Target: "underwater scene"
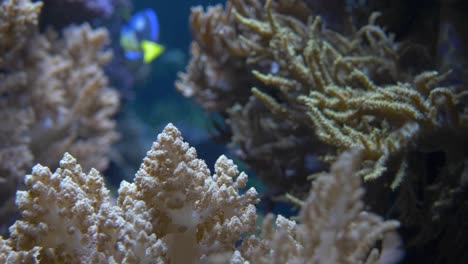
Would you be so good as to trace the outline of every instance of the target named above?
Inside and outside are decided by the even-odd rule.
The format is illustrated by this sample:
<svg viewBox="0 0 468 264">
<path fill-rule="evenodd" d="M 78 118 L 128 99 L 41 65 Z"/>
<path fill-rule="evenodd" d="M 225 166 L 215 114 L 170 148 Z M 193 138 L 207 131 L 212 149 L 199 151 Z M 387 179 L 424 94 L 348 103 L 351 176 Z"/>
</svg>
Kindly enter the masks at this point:
<svg viewBox="0 0 468 264">
<path fill-rule="evenodd" d="M 181 0 L 167 1 L 121 0 L 0 0 L 0 263 L 239 263 L 392 264 L 403 263 L 468 264 L 468 15 L 468 1 L 458 0 Z"/>
</svg>

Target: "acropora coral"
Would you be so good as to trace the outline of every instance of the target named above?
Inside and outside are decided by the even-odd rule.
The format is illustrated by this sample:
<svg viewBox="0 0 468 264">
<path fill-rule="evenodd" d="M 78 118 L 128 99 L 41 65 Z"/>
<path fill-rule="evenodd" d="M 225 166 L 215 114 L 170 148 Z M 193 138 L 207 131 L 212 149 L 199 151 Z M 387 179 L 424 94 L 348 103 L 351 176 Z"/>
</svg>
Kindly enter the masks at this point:
<svg viewBox="0 0 468 264">
<path fill-rule="evenodd" d="M 122 181 L 116 204 L 105 186 L 103 178 L 95 168 L 85 173 L 77 160 L 67 153 L 60 162 L 60 166 L 53 174 L 46 166 L 36 165 L 25 180 L 27 188 L 17 193 L 17 201 L 22 217 L 10 227 L 11 237 L 7 239 L 0 237 L 0 260 L 4 263 L 177 263 L 283 263 L 296 262 L 305 263 L 392 263 L 400 257 L 398 236 L 393 232 L 399 225 L 397 221 L 383 221 L 380 217 L 365 211 L 362 201 L 363 190 L 360 186 L 361 178 L 354 173 L 360 162 L 360 153 L 355 151 L 343 154 L 332 168 L 330 174 L 322 174 L 314 184 L 308 199 L 304 201 L 298 223 L 278 215 L 275 225 L 271 215 L 265 219 L 261 236 L 255 236 L 257 191 L 253 188 L 240 192 L 246 185 L 248 176 L 237 169 L 233 162 L 224 156 L 219 157 L 214 167 L 215 172 L 212 176 L 205 162 L 197 158 L 196 150 L 184 141 L 176 127 L 169 123 L 158 137 L 144 159 L 132 183 Z M 376 242 L 384 239 L 381 252 L 374 246 Z"/>
</svg>

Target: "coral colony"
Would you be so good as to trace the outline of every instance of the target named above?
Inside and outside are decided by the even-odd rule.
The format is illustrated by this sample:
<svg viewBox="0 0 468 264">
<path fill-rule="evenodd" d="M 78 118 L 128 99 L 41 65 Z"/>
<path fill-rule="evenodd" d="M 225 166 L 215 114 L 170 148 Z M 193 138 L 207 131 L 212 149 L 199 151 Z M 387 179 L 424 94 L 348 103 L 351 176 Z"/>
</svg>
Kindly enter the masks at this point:
<svg viewBox="0 0 468 264">
<path fill-rule="evenodd" d="M 93 28 L 88 24 L 66 26 L 60 32 L 56 29 L 39 30 L 41 10 L 52 10 L 58 1 L 3 0 L 0 7 L 0 263 L 350 263 L 466 263 L 468 192 L 468 114 L 466 85 L 449 82 L 452 70 L 441 71 L 452 65 L 460 65 L 466 57 L 440 59 L 443 63 L 420 63 L 412 58 L 422 58 L 421 44 L 411 44 L 418 36 L 397 39 L 378 23 L 391 23 L 383 6 L 381 13 L 371 12 L 356 3 L 336 3 L 340 18 L 335 20 L 324 1 L 296 0 L 227 0 L 224 6 L 194 7 L 190 19 L 192 40 L 190 61 L 184 73 L 180 73 L 175 85 L 180 94 L 194 99 L 209 112 L 221 113 L 223 126 L 216 126 L 236 150 L 238 157 L 246 163 L 274 194 L 282 195 L 300 211 L 293 217 L 261 212 L 257 207 L 264 196 L 248 185 L 249 177 L 224 155 L 218 158 L 212 172 L 174 125 L 168 124 L 156 138 L 136 174 L 121 182 L 116 195 L 107 187 L 102 173 L 108 166 L 112 145 L 119 137 L 114 116 L 119 107 L 119 92 L 110 86 L 102 67 L 112 59 L 107 28 Z M 82 1 L 75 2 L 95 16 L 109 17 L 113 1 Z M 440 1 L 443 8 L 461 1 Z M 362 21 L 364 13 L 368 22 L 357 25 L 345 21 Z"/>
</svg>

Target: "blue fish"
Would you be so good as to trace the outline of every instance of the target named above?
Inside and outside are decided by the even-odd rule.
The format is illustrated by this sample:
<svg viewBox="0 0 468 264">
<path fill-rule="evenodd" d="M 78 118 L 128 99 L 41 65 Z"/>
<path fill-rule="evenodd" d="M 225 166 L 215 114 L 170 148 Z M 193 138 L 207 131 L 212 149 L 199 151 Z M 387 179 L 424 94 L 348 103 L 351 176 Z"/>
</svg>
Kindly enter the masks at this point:
<svg viewBox="0 0 468 264">
<path fill-rule="evenodd" d="M 129 19 L 128 23 L 122 26 L 120 33 L 120 44 L 125 53 L 125 57 L 130 60 L 143 60 L 144 63 L 148 64 L 164 52 L 164 47 L 156 42 L 159 40 L 159 25 L 157 15 L 153 9 L 148 8 L 136 13 Z"/>
</svg>

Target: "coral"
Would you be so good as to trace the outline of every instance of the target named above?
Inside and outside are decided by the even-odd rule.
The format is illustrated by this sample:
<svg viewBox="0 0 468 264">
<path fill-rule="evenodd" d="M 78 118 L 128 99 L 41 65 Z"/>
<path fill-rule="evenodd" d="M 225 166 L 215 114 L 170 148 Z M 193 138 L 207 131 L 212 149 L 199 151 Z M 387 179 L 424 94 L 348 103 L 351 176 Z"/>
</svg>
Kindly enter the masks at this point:
<svg viewBox="0 0 468 264">
<path fill-rule="evenodd" d="M 193 38 L 191 50 L 192 54 L 186 73 L 181 73 L 176 84 L 177 89 L 185 96 L 195 98 L 206 110 L 219 112 L 227 117 L 226 121 L 230 128 L 228 135 L 232 133 L 232 141 L 240 146 L 239 154 L 275 192 L 288 190 L 293 186 L 304 186 L 305 176 L 315 171 L 315 166 L 304 165 L 304 161 L 310 158 L 311 150 L 306 147 L 314 144 L 307 135 L 308 131 L 283 118 L 277 118 L 257 99 L 251 97 L 250 87 L 264 87 L 263 83 L 251 74 L 252 70 L 268 71 L 275 68 L 275 64 L 268 60 L 256 61 L 250 60 L 248 47 L 237 36 L 243 36 L 248 39 L 255 39 L 259 37 L 248 28 L 238 22 L 232 11 L 234 7 L 252 18 L 263 18 L 265 13 L 262 3 L 255 1 L 227 1 L 224 13 L 221 6 L 209 7 L 204 14 L 202 8 L 193 8 L 190 20 Z M 298 0 L 293 3 L 282 3 L 277 7 L 287 12 L 300 12 L 302 19 L 306 20 L 308 9 Z M 277 139 L 285 136 L 289 138 L 279 143 Z"/>
<path fill-rule="evenodd" d="M 80 26 L 71 26 L 63 31 L 64 39 L 58 39 L 56 35 L 50 32 L 48 36 L 40 36 L 36 38 L 36 45 L 43 45 L 44 50 L 36 49 L 31 56 L 37 61 L 37 68 L 28 74 L 33 82 L 31 89 L 32 94 L 31 101 L 35 115 L 35 120 L 31 134 L 31 148 L 36 159 L 45 165 L 52 167 L 66 150 L 79 158 L 86 169 L 93 168 L 104 170 L 107 166 L 108 161 L 107 154 L 109 152 L 111 143 L 116 140 L 117 134 L 114 130 L 115 122 L 112 118 L 119 105 L 119 100 L 117 92 L 108 86 L 108 80 L 101 67 L 113 57 L 110 51 L 103 51 L 102 47 L 108 42 L 107 30 L 103 29 L 93 29 L 87 24 Z"/>
<path fill-rule="evenodd" d="M 179 73 L 179 79 L 176 83 L 176 87 L 184 96 L 191 97 L 195 97 L 200 104 L 205 108 L 211 111 L 221 111 L 226 108 L 231 106 L 237 101 L 244 101 L 250 92 L 247 88 L 250 83 L 254 80 L 250 75 L 245 63 L 242 59 L 230 54 L 240 52 L 240 47 L 235 48 L 230 46 L 236 46 L 236 33 L 229 25 L 234 23 L 234 16 L 224 15 L 221 5 L 210 7 L 204 15 L 202 8 L 193 8 L 190 20 L 191 31 L 200 33 L 193 36 L 196 41 L 192 42 L 191 49 L 191 60 L 187 68 L 187 73 Z M 214 37 L 216 36 L 223 36 L 222 38 Z M 200 31 L 201 27 L 205 30 Z"/>
<path fill-rule="evenodd" d="M 269 186 L 269 191 L 273 194 L 280 194 L 286 191 L 296 193 L 303 193 L 307 192 L 309 184 L 304 176 L 314 172 L 321 167 L 319 160 L 313 155 L 313 149 L 308 149 L 307 146 L 319 146 L 320 144 L 316 139 L 311 138 L 306 130 L 296 126 L 294 120 L 272 116 L 268 108 L 256 98 L 251 97 L 245 105 L 237 104 L 228 109 L 229 119 L 226 121 L 230 128 L 232 134 L 231 141 L 239 145 L 240 149 L 236 153 L 239 157 L 255 170 L 257 174 Z"/>
<path fill-rule="evenodd" d="M 377 23 L 381 17 L 387 22 L 388 14 L 366 13 L 367 22 L 363 25 L 347 24 L 346 18 L 331 21 L 334 10 L 327 10 L 324 19 L 316 15 L 326 3 L 319 1 L 262 1 L 230 0 L 225 7 L 209 7 L 205 13 L 200 9 L 193 9 L 191 18 L 193 41 L 191 62 L 176 84 L 180 92 L 187 97 L 194 97 L 207 110 L 222 113 L 226 126 L 222 132 L 239 148 L 236 153 L 276 192 L 291 192 L 304 198 L 305 178 L 315 179 L 315 173 L 333 163 L 342 152 L 350 148 L 363 149 L 363 160 L 357 173 L 366 181 L 367 190 L 365 199 L 370 206 L 380 214 L 393 216 L 400 220 L 405 230 L 404 236 L 412 253 L 437 247 L 444 248 L 436 257 L 440 263 L 454 255 L 465 254 L 461 248 L 445 246 L 448 236 L 456 232 L 456 225 L 462 225 L 466 202 L 461 196 L 467 192 L 464 176 L 466 172 L 468 117 L 466 83 L 459 84 L 465 77 L 446 69 L 463 64 L 464 56 L 450 61 L 457 52 L 452 43 L 448 46 L 449 63 L 436 64 L 434 48 L 440 44 L 428 43 L 422 47 L 420 42 L 411 43 L 412 36 L 395 35 L 387 32 Z M 340 6 L 335 12 L 355 18 L 354 8 Z M 463 37 L 457 32 L 454 39 L 441 39 L 442 43 L 457 41 Z M 394 41 L 400 37 L 404 38 L 404 42 Z M 461 245 L 465 235 L 459 235 Z M 450 28 L 440 33 L 446 35 Z"/>
<path fill-rule="evenodd" d="M 397 263 L 403 255 L 402 249 L 399 248 L 401 242 L 394 231 L 400 224 L 396 221 L 384 221 L 378 216 L 365 211 L 362 200 L 364 192 L 361 186 L 361 177 L 355 173 L 361 161 L 362 153 L 352 151 L 343 153 L 333 165 L 329 173 L 321 174 L 314 183 L 306 200 L 302 204 L 297 223 L 281 216 L 277 217 L 274 225 L 272 215 L 267 216 L 264 221 L 261 239 L 252 236 L 243 243 L 242 248 L 243 255 L 252 263 L 393 263 Z M 382 248 L 380 252 L 373 246 L 377 240 L 383 239 Z"/>
<path fill-rule="evenodd" d="M 41 3 L 32 3 L 28 1 L 3 1 L 0 7 L 0 69 L 2 69 L 0 76 L 0 119 L 2 123 L 0 127 L 0 211 L 0 223 L 4 223 L 14 210 L 14 194 L 18 185 L 21 181 L 27 170 L 33 163 L 33 156 L 29 148 L 30 139 L 25 136 L 31 126 L 32 112 L 28 107 L 28 103 L 22 99 L 27 96 L 27 92 L 22 89 L 27 82 L 27 76 L 25 72 L 21 70 L 21 63 L 16 59 L 27 45 L 29 38 L 28 36 L 32 33 L 37 25 L 37 19 L 39 14 Z M 5 68 L 8 68 L 11 73 L 6 74 Z M 2 233 L 6 230 L 0 230 Z"/>
<path fill-rule="evenodd" d="M 200 57 L 207 57 L 222 47 L 233 57 L 245 60 L 244 67 L 264 84 L 258 88 L 253 88 L 252 93 L 267 106 L 277 119 L 288 119 L 316 135 L 318 141 L 333 148 L 338 152 L 354 147 L 363 148 L 366 162 L 360 173 L 367 179 L 377 178 L 385 172 L 390 159 L 400 160 L 398 168 L 404 171 L 405 161 L 403 155 L 422 133 L 437 134 L 441 130 L 458 130 L 467 126 L 458 116 L 456 90 L 444 87 L 435 87 L 446 77 L 435 72 L 426 72 L 414 77 L 409 76 L 399 69 L 397 46 L 387 34 L 373 22 L 377 16 L 372 16 L 368 24 L 348 38 L 330 30 L 324 29 L 319 17 L 309 19 L 309 24 L 280 12 L 282 6 L 267 0 L 263 16 L 248 11 L 241 1 L 232 1 L 232 9 L 228 6 L 225 14 L 220 14 L 219 8 L 210 9 L 203 17 L 198 9 L 192 13 L 192 25 L 203 30 L 199 34 L 195 31 L 196 46 L 216 47 L 202 54 L 196 48 L 187 75 L 181 75 L 181 80 L 177 85 L 185 96 L 196 96 L 207 110 L 219 109 L 205 105 L 212 100 L 203 94 L 215 91 L 228 92 L 233 89 L 246 90 L 241 84 L 230 82 L 230 77 L 222 80 L 236 86 L 228 90 L 218 86 L 199 82 L 201 74 L 212 75 L 208 69 L 214 63 L 206 58 L 200 67 Z M 226 24 L 212 29 L 211 23 L 229 20 L 231 31 L 240 27 L 236 35 L 240 36 L 237 41 L 232 41 Z M 244 142 L 254 138 L 234 134 L 234 142 L 249 146 L 242 149 L 252 149 L 251 144 Z M 326 161 L 333 160 L 336 153 L 330 150 L 320 156 Z M 404 172 L 400 172 L 392 185 L 393 189 L 398 185 Z M 236 99 L 238 92 L 233 92 L 233 100 L 245 105 L 246 99 Z M 231 114 L 230 124 L 235 127 L 240 121 Z M 251 150 L 246 159 L 256 159 L 259 155 Z M 270 69 L 262 69 L 261 64 L 270 64 Z M 283 134 L 280 129 L 276 129 L 279 137 Z M 255 82 L 249 82 L 250 87 L 256 87 Z M 212 40 L 207 37 L 207 32 L 211 32 Z M 223 74 L 216 74 L 216 78 L 222 78 Z M 260 8 L 254 4 L 253 10 Z M 215 59 L 222 63 L 225 59 Z M 219 108 L 227 108 L 224 103 Z M 234 16 L 237 23 L 231 21 Z M 228 32 L 225 36 L 219 32 Z M 237 112 L 231 108 L 228 112 Z"/>
<path fill-rule="evenodd" d="M 94 30 L 88 25 L 70 27 L 63 31 L 63 37 L 59 38 L 57 33 L 52 31 L 42 34 L 38 33 L 37 20 L 42 2 L 19 1 L 3 1 L 0 7 L 0 117 L 2 124 L 0 131 L 0 179 L 1 198 L 0 223 L 4 224 L 11 216 L 12 198 L 27 169 L 36 162 L 40 162 L 53 168 L 66 150 L 82 160 L 83 166 L 87 169 L 94 167 L 101 170 L 107 167 L 110 145 L 117 138 L 112 117 L 119 105 L 118 94 L 108 86 L 108 81 L 102 70 L 102 66 L 109 61 L 112 55 L 110 51 L 102 49 L 108 42 L 107 30 L 103 29 Z"/>
<path fill-rule="evenodd" d="M 410 248 L 418 247 L 439 239 L 445 232 L 452 233 L 451 223 L 462 221 L 460 216 L 440 214 L 449 195 L 448 207 L 460 214 L 466 210 L 464 202 L 445 192 L 446 188 L 452 193 L 466 193 L 466 186 L 462 182 L 466 153 L 468 125 L 465 106 L 463 102 L 463 86 L 441 86 L 447 76 L 436 71 L 424 72 L 412 77 L 400 65 L 398 44 L 373 22 L 375 17 L 371 16 L 370 23 L 359 30 L 351 37 L 338 36 L 324 29 L 319 18 L 311 19 L 308 25 L 303 27 L 298 23 L 291 26 L 289 21 L 272 11 L 271 1 L 267 1 L 266 8 L 268 18 L 266 22 L 251 20 L 239 15 L 238 20 L 245 25 L 250 25 L 253 30 L 264 37 L 254 43 L 251 38 L 242 38 L 254 49 L 253 56 L 277 62 L 279 69 L 277 73 L 253 71 L 254 75 L 266 84 L 267 88 L 253 88 L 252 93 L 267 105 L 273 115 L 308 126 L 312 135 L 333 149 L 318 150 L 321 159 L 328 162 L 347 149 L 356 147 L 364 150 L 364 160 L 358 174 L 367 180 L 385 177 L 373 185 L 368 199 L 373 208 L 389 208 L 389 214 L 398 215 L 398 219 L 407 227 L 418 231 L 410 235 L 405 233 Z M 440 258 L 461 254 L 462 249 L 446 249 Z M 431 162 L 432 152 L 441 155 L 441 165 L 424 165 Z M 393 195 L 399 196 L 396 203 L 390 206 L 383 201 Z M 422 210 L 416 209 L 422 200 L 427 206 Z M 421 199 L 417 192 L 418 188 L 425 191 Z M 393 191 L 399 187 L 396 194 L 386 189 L 388 185 Z M 431 171 L 423 166 L 434 166 L 435 171 Z"/>
<path fill-rule="evenodd" d="M 248 44 L 255 48 L 255 53 L 279 63 L 279 73 L 264 73 L 253 71 L 254 75 L 268 85 L 276 88 L 279 93 L 272 95 L 254 88 L 252 92 L 274 112 L 292 119 L 299 112 L 305 112 L 311 124 L 312 131 L 323 143 L 337 148 L 338 152 L 351 148 L 364 148 L 365 167 L 359 172 L 366 180 L 380 177 L 386 170 L 390 159 L 400 159 L 397 175 L 391 186 L 395 188 L 401 180 L 406 162 L 402 156 L 408 149 L 423 133 L 436 134 L 441 130 L 456 130 L 468 126 L 460 121 L 456 107 L 456 92 L 447 87 L 435 87 L 443 77 L 434 72 L 425 72 L 415 77 L 411 83 L 401 83 L 379 86 L 367 76 L 368 67 L 363 68 L 364 63 L 373 63 L 384 69 L 390 68 L 394 64 L 369 52 L 365 53 L 360 42 L 367 41 L 374 52 L 387 52 L 386 56 L 397 56 L 391 41 L 382 30 L 371 23 L 359 31 L 354 39 L 344 39 L 339 47 L 322 37 L 320 18 L 313 20 L 308 27 L 298 28 L 281 26 L 282 22 L 270 13 L 271 19 L 259 29 L 260 22 L 250 21 L 240 15 L 238 19 L 258 33 L 267 36 L 268 40 L 262 40 L 272 47 L 273 52 L 260 46 L 260 42 Z M 332 158 L 333 153 L 327 153 L 326 159 Z M 361 50 L 359 54 L 353 54 L 353 50 Z M 271 12 L 269 5 L 267 1 L 267 12 Z M 352 44 L 346 46 L 345 41 Z M 361 40 L 361 35 L 366 37 Z"/>
<path fill-rule="evenodd" d="M 0 63 L 5 63 L 5 60 L 15 57 L 17 52 L 21 50 L 27 43 L 30 34 L 33 33 L 38 23 L 38 17 L 42 6 L 42 2 L 33 3 L 26 0 L 5 0 L 0 6 L 0 19 L 1 23 L 0 30 L 0 36 L 2 41 L 0 43 L 0 50 L 2 55 L 0 58 Z"/>
<path fill-rule="evenodd" d="M 184 142 L 179 131 L 170 123 L 158 137 L 149 151 L 136 175 L 133 183 L 122 182 L 119 191 L 119 197 L 115 206 L 99 172 L 92 168 L 88 174 L 83 173 L 82 168 L 70 154 L 65 154 L 56 173 L 51 173 L 47 167 L 36 165 L 32 173 L 25 178 L 27 191 L 18 191 L 17 202 L 23 217 L 10 228 L 11 236 L 3 245 L 8 245 L 14 249 L 0 259 L 17 257 L 15 251 L 30 256 L 37 252 L 37 258 L 44 262 L 53 261 L 73 263 L 88 261 L 95 263 L 108 263 L 108 261 L 120 263 L 151 263 L 158 261 L 187 264 L 187 260 L 203 258 L 215 252 L 232 249 L 241 234 L 254 230 L 256 211 L 254 205 L 257 201 L 255 189 L 249 189 L 243 194 L 238 194 L 238 189 L 246 186 L 247 174 L 237 172 L 237 167 L 223 155 L 215 163 L 215 173 L 212 177 L 208 168 L 204 162 L 196 158 L 196 151 Z"/>
<path fill-rule="evenodd" d="M 375 264 L 379 258 L 398 259 L 398 243 L 389 243 L 398 225 L 397 221 L 385 221 L 370 213 L 363 211 L 361 179 L 353 173 L 360 161 L 358 152 L 347 153 L 334 165 L 331 174 L 321 175 L 303 206 L 298 224 L 281 216 L 277 218 L 277 228 L 273 227 L 271 215 L 265 222 L 262 236 L 243 237 L 255 231 L 257 192 L 252 188 L 240 194 L 239 190 L 247 185 L 247 174 L 239 172 L 233 162 L 224 156 L 219 157 L 215 165 L 215 174 L 211 175 L 205 163 L 196 157 L 196 150 L 184 142 L 178 129 L 169 123 L 158 138 L 144 159 L 132 183 L 122 182 L 119 189 L 119 196 L 115 205 L 97 170 L 92 169 L 86 174 L 71 154 L 65 154 L 58 169 L 52 174 L 48 168 L 37 164 L 25 179 L 27 190 L 17 192 L 17 202 L 23 217 L 10 227 L 11 235 L 9 239 L 0 238 L 0 261 L 11 263 L 53 262 L 80 263 L 84 262 L 101 263 L 186 263 L 217 262 L 229 259 L 236 262 L 248 260 L 254 263 L 284 263 L 288 261 L 305 261 L 313 263 L 355 263 L 365 260 Z M 373 245 L 382 238 L 385 242 L 381 254 Z"/>
</svg>

